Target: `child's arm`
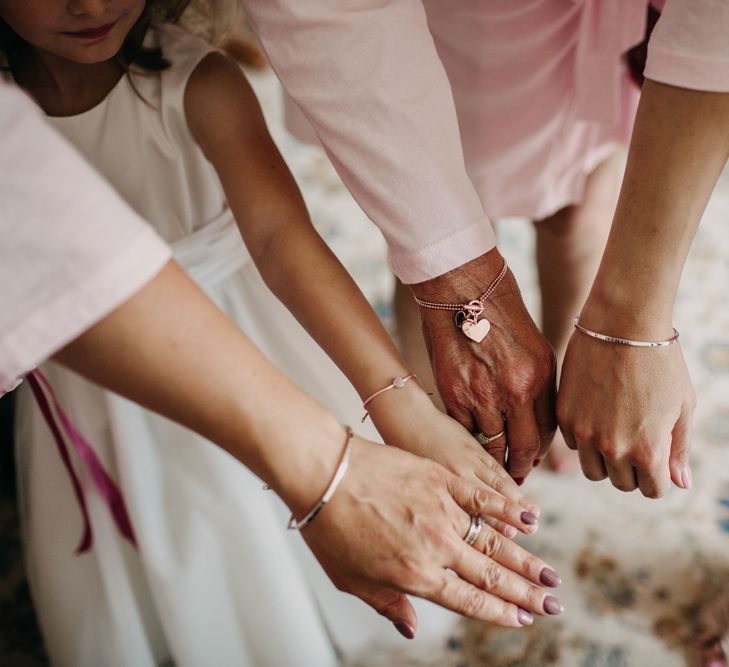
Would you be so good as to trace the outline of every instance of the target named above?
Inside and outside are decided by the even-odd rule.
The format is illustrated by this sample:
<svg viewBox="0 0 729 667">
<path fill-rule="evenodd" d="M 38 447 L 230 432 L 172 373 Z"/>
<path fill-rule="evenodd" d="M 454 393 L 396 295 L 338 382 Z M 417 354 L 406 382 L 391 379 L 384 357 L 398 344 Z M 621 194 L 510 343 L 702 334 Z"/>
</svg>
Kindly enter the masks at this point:
<svg viewBox="0 0 729 667">
<path fill-rule="evenodd" d="M 240 69 L 222 55 L 212 54 L 202 61 L 189 81 L 185 97 L 185 109 L 191 132 L 217 171 L 249 251 L 267 284 L 343 371 L 363 398 L 389 384 L 394 377 L 410 373 L 396 348 L 357 286 L 312 226 L 300 192 L 270 136 L 254 94 Z M 505 494 L 516 499 L 516 487 L 466 431 L 436 410 L 423 390 L 413 381 L 402 390 L 381 395 L 370 405 L 373 421 L 388 442 L 437 459 L 451 469 L 499 486 Z"/>
</svg>

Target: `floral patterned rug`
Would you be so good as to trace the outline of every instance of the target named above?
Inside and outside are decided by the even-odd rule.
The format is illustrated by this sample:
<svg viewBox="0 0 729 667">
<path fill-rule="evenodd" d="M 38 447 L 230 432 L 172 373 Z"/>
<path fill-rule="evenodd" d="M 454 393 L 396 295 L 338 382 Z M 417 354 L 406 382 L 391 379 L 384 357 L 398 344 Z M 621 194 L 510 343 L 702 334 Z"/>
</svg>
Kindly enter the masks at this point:
<svg viewBox="0 0 729 667">
<path fill-rule="evenodd" d="M 460 622 L 447 641 L 404 643 L 397 650 L 371 647 L 348 667 L 667 667 L 692 665 L 692 649 L 700 609 L 719 592 L 729 587 L 729 404 L 729 311 L 725 289 L 729 284 L 729 171 L 722 179 L 709 206 L 686 267 L 675 321 L 698 396 L 692 459 L 695 487 L 690 493 L 675 489 L 659 502 L 620 493 L 607 483 L 590 483 L 577 474 L 559 477 L 537 470 L 524 487 L 543 507 L 540 532 L 528 539 L 529 546 L 556 567 L 565 580 L 559 594 L 567 610 L 560 619 L 539 618 L 530 629 L 504 630 L 473 622 Z M 349 196 L 323 154 L 288 137 L 281 127 L 280 92 L 271 74 L 257 74 L 253 78 L 275 136 L 301 186 L 319 230 L 352 273 L 385 321 L 389 322 L 392 285 L 383 240 Z M 43 665 L 44 659 L 22 575 L 12 493 L 0 496 L 0 592 L 0 664 L 16 667 Z M 515 272 L 533 314 L 538 315 L 535 273 L 532 262 L 533 239 L 529 223 L 508 219 L 499 224 L 500 246 Z"/>
</svg>

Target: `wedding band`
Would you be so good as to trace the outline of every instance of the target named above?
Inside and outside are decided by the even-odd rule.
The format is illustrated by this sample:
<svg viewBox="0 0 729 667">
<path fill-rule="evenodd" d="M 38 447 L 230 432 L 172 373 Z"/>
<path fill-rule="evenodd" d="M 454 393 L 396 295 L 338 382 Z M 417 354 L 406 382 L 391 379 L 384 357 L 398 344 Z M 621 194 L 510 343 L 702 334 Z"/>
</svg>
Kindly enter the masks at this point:
<svg viewBox="0 0 729 667">
<path fill-rule="evenodd" d="M 467 533 L 463 539 L 468 546 L 472 546 L 475 542 L 479 535 L 483 527 L 484 521 L 481 517 L 477 516 L 471 516 L 469 528 Z"/>
<path fill-rule="evenodd" d="M 505 434 L 505 430 L 503 429 L 497 433 L 493 435 L 489 435 L 479 432 L 473 433 L 474 437 L 476 438 L 480 445 L 484 446 L 497 439 L 501 437 Z"/>
</svg>

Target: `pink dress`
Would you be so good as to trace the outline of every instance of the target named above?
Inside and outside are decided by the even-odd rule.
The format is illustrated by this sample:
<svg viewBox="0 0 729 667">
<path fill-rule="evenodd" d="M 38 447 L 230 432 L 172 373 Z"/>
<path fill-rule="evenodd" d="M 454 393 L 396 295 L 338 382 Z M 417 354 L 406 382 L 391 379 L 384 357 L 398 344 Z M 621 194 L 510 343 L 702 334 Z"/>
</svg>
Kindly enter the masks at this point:
<svg viewBox="0 0 729 667">
<path fill-rule="evenodd" d="M 580 198 L 585 176 L 617 142 L 625 142 L 633 111 L 621 55 L 643 38 L 648 0 L 404 0 L 384 3 L 380 0 L 242 0 L 269 58 L 286 90 L 306 116 L 350 191 L 386 237 L 395 273 L 406 283 L 421 282 L 457 267 L 491 249 L 496 243 L 488 216 L 515 212 L 538 218 Z M 729 4 L 724 0 L 668 0 L 649 48 L 647 76 L 657 81 L 692 88 L 729 91 Z"/>
</svg>

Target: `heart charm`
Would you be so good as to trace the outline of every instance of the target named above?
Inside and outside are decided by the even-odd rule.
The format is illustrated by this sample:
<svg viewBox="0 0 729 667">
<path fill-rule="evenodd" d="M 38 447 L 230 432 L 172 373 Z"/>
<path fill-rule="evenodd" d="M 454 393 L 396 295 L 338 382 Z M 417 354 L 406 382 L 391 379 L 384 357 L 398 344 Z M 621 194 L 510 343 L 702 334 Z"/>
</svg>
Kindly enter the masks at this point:
<svg viewBox="0 0 729 667">
<path fill-rule="evenodd" d="M 487 335 L 491 327 L 490 322 L 486 319 L 482 319 L 476 323 L 470 320 L 467 320 L 463 323 L 462 328 L 463 333 L 470 339 L 478 343 L 480 343 Z"/>
</svg>

